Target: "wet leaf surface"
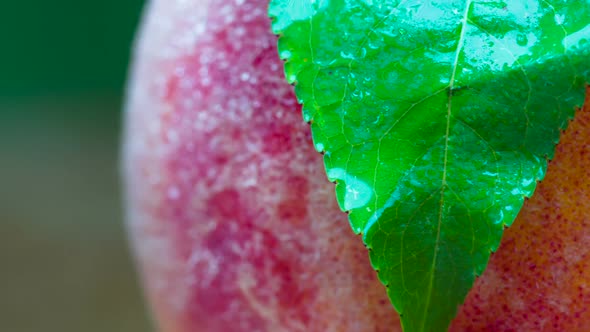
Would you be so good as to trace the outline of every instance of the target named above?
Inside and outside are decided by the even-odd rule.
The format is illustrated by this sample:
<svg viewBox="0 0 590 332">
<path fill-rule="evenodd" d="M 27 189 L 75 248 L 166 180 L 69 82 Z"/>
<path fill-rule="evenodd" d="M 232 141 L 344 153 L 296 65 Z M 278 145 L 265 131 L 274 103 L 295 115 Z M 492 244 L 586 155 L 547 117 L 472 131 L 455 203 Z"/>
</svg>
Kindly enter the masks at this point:
<svg viewBox="0 0 590 332">
<path fill-rule="evenodd" d="M 306 120 L 311 123 L 316 150 L 323 152 L 328 178 L 336 183 L 337 198 L 342 209 L 350 212 L 350 223 L 354 232 L 362 234 L 373 264 L 402 320 L 404 331 L 440 331 L 446 329 L 476 278 L 484 271 L 491 252 L 498 248 L 504 227 L 513 222 L 525 199 L 533 194 L 537 181 L 542 180 L 560 134 L 584 99 L 584 84 L 590 80 L 590 1 L 434 1 L 272 0 L 270 8 L 274 32 L 280 35 L 279 52 L 284 61 L 287 80 L 293 83 Z"/>
</svg>

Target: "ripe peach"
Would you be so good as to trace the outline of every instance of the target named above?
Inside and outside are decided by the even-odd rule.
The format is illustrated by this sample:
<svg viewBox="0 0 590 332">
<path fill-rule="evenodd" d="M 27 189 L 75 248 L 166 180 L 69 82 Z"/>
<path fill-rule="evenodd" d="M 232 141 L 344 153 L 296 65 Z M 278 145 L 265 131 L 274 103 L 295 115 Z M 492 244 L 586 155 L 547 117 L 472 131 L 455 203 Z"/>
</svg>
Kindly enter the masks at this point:
<svg viewBox="0 0 590 332">
<path fill-rule="evenodd" d="M 321 157 L 312 147 L 308 125 L 304 123 L 290 85 L 286 85 L 266 11 L 268 0 L 157 0 L 150 3 L 137 48 L 127 107 L 124 158 L 129 228 L 149 298 L 162 332 L 225 331 L 401 331 L 398 319 L 370 265 L 360 237 L 353 236 L 345 216 L 336 205 L 333 185 L 326 180 Z M 590 196 L 590 156 L 587 145 L 590 141 L 590 110 L 581 113 L 563 138 L 547 176 L 512 227 L 507 230 L 499 251 L 492 256 L 488 270 L 479 278 L 453 325 L 451 331 L 590 331 L 590 210 L 585 207 Z"/>
</svg>

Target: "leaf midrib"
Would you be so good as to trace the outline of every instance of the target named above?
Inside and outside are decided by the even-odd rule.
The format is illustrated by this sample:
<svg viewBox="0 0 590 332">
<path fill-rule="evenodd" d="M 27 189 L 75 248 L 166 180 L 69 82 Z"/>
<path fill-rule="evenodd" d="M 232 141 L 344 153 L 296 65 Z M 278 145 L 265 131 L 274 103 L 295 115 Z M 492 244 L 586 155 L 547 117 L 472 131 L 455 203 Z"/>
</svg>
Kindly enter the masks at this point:
<svg viewBox="0 0 590 332">
<path fill-rule="evenodd" d="M 460 54 L 465 40 L 466 28 L 471 0 L 466 0 L 464 13 L 461 23 L 462 27 L 453 65 L 453 69 L 449 83 L 448 90 L 447 116 L 446 123 L 445 143 L 441 187 L 441 196 L 439 206 L 440 206 L 438 219 L 437 232 L 431 268 L 430 271 L 430 278 L 427 291 L 427 296 L 421 321 L 421 326 L 419 331 L 424 331 L 428 309 L 430 305 L 436 265 L 438 249 L 440 240 L 440 234 L 442 222 L 444 202 L 444 194 L 446 185 L 446 181 L 448 158 L 448 151 L 450 132 L 450 126 L 452 110 L 452 93 L 456 76 Z"/>
</svg>

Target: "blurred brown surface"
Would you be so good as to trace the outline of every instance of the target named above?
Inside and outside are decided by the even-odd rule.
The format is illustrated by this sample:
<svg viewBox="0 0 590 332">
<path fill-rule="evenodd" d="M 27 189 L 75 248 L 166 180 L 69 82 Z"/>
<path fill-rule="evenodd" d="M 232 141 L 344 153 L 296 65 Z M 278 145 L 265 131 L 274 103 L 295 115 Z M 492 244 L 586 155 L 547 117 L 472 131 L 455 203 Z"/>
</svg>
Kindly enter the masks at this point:
<svg viewBox="0 0 590 332">
<path fill-rule="evenodd" d="M 152 331 L 126 241 L 120 190 L 118 161 L 120 128 L 119 97 L 80 97 L 65 99 L 17 100 L 0 104 L 0 331 L 21 332 L 116 332 Z"/>
</svg>

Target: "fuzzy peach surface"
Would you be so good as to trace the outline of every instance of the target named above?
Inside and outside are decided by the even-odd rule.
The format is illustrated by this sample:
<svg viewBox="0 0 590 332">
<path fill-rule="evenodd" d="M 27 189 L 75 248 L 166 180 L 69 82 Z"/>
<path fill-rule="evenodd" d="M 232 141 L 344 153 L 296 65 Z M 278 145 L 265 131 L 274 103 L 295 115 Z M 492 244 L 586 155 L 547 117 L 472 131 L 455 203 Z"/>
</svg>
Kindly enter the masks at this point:
<svg viewBox="0 0 590 332">
<path fill-rule="evenodd" d="M 320 154 L 313 150 L 308 125 L 303 122 L 291 87 L 285 82 L 266 12 L 267 0 L 159 0 L 151 2 L 138 46 L 129 93 L 124 151 L 129 229 L 152 307 L 162 332 L 400 331 L 399 321 L 369 263 L 367 252 L 336 205 L 333 185 L 326 180 Z M 493 254 L 486 272 L 478 279 L 450 331 L 590 331 L 590 209 L 587 205 L 590 197 L 590 106 L 579 114 L 563 136 L 546 176 L 511 228 L 507 229 L 498 252 Z"/>
</svg>

